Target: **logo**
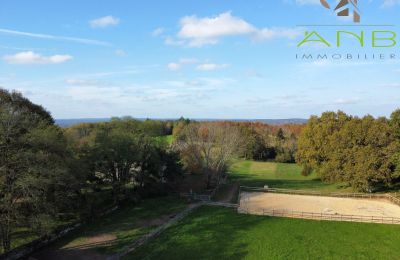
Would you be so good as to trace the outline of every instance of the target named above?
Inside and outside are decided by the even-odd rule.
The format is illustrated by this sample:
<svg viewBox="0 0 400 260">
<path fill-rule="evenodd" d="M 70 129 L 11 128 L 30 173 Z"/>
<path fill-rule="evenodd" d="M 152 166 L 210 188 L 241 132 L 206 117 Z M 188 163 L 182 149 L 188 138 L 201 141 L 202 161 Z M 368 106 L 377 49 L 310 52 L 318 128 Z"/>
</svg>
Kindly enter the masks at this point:
<svg viewBox="0 0 400 260">
<path fill-rule="evenodd" d="M 352 12 L 353 20 L 356 23 L 360 23 L 361 18 L 360 13 L 358 7 L 358 0 L 341 0 L 337 5 L 334 10 L 337 15 L 337 16 L 344 17 L 349 17 Z M 326 8 L 328 9 L 332 9 L 330 4 L 329 4 L 327 0 L 320 0 L 321 4 Z"/>
</svg>

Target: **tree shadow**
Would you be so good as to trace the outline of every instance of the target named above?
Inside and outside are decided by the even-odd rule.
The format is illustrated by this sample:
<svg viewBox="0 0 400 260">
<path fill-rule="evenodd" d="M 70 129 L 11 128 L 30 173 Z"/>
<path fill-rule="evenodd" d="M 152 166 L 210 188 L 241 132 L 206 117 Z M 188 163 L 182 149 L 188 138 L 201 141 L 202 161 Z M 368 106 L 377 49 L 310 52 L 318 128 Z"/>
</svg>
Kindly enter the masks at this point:
<svg viewBox="0 0 400 260">
<path fill-rule="evenodd" d="M 126 247 L 130 245 L 143 236 L 167 220 L 172 217 L 185 208 L 185 204 L 178 198 L 173 197 L 169 198 L 161 198 L 146 200 L 135 206 L 126 206 L 108 215 L 95 220 L 93 223 L 87 224 L 65 236 L 42 250 L 32 255 L 35 259 L 48 259 L 45 255 L 55 255 L 59 256 L 72 254 L 80 251 L 85 252 L 94 252 L 104 256 L 112 255 L 121 252 Z M 97 236 L 101 237 L 103 235 L 114 236 L 114 238 L 106 241 L 100 239 L 96 240 Z"/>
<path fill-rule="evenodd" d="M 258 175 L 254 174 L 236 174 L 233 176 L 231 176 L 231 180 L 239 183 L 243 186 L 263 187 L 265 185 L 275 188 L 292 189 L 322 189 L 327 188 L 332 186 L 332 184 L 322 182 L 319 178 L 310 179 L 302 180 L 278 179 L 261 179 Z"/>
</svg>

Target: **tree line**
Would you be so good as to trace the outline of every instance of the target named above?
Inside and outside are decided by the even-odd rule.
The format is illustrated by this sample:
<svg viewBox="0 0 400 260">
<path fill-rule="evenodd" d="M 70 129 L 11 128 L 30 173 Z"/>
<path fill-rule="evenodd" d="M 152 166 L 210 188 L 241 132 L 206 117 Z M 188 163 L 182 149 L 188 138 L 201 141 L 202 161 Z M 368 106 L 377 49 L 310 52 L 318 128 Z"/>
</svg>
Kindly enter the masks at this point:
<svg viewBox="0 0 400 260">
<path fill-rule="evenodd" d="M 383 117 L 379 118 L 375 118 L 371 116 L 366 116 L 361 118 L 348 115 L 343 112 L 329 112 L 323 113 L 320 117 L 316 116 L 311 117 L 299 138 L 298 145 L 298 150 L 296 156 L 297 162 L 303 166 L 303 174 L 308 175 L 313 171 L 317 172 L 323 181 L 334 183 L 343 183 L 356 189 L 362 191 L 371 192 L 379 190 L 384 190 L 393 188 L 400 183 L 400 110 L 394 111 L 389 119 Z"/>
<path fill-rule="evenodd" d="M 56 126 L 53 118 L 44 108 L 33 103 L 19 93 L 0 89 L 0 237 L 3 253 L 12 249 L 13 236 L 18 230 L 27 229 L 38 236 L 48 235 L 63 221 L 89 221 L 103 211 L 115 205 L 119 205 L 146 197 L 166 193 L 181 176 L 182 170 L 178 153 L 171 150 L 164 140 L 159 137 L 172 133 L 172 122 L 166 122 L 147 120 L 143 122 L 128 118 L 115 118 L 111 122 L 94 124 L 83 124 L 64 129 Z"/>
</svg>

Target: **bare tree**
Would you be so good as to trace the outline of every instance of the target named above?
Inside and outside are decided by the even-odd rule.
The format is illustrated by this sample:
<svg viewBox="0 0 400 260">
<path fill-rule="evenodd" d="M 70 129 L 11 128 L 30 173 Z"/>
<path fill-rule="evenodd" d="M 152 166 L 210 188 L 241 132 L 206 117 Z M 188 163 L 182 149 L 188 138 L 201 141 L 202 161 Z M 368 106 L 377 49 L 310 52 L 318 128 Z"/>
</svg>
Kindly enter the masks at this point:
<svg viewBox="0 0 400 260">
<path fill-rule="evenodd" d="M 218 123 L 192 123 L 187 125 L 177 143 L 176 144 L 182 155 L 183 160 L 187 168 L 192 172 L 202 172 L 207 178 L 207 188 L 211 188 L 212 182 L 219 184 L 223 175 L 227 170 L 232 159 L 240 149 L 243 143 L 240 136 L 240 132 L 237 126 L 233 126 L 228 124 Z"/>
</svg>

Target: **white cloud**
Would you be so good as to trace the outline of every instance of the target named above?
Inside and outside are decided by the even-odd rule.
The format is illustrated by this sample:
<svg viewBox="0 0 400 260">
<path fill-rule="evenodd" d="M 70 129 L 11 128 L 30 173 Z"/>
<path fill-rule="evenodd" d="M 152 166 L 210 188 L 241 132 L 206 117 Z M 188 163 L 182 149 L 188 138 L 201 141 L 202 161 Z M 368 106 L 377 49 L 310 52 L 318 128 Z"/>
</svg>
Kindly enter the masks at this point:
<svg viewBox="0 0 400 260">
<path fill-rule="evenodd" d="M 189 65 L 197 65 L 195 68 L 200 71 L 212 71 L 219 70 L 227 68 L 230 64 L 219 64 L 206 62 L 202 62 L 196 59 L 190 58 L 182 58 L 178 61 L 169 63 L 166 67 L 171 71 L 177 71 Z"/>
<path fill-rule="evenodd" d="M 226 64 L 219 64 L 209 63 L 205 63 L 197 66 L 197 69 L 203 71 L 211 71 L 220 70 L 228 67 L 230 65 Z"/>
<path fill-rule="evenodd" d="M 69 55 L 62 55 L 44 56 L 40 54 L 32 52 L 33 51 L 26 51 L 28 52 L 23 52 L 17 53 L 13 55 L 7 55 L 3 58 L 7 63 L 12 64 L 58 64 L 63 63 L 69 61 L 73 59 L 73 57 Z"/>
<path fill-rule="evenodd" d="M 207 45 L 217 44 L 222 37 L 237 36 L 248 36 L 257 41 L 263 41 L 281 38 L 293 38 L 299 36 L 301 33 L 302 29 L 298 28 L 293 29 L 289 28 L 258 28 L 244 20 L 238 17 L 233 16 L 230 12 L 226 12 L 213 17 L 198 18 L 197 16 L 187 16 L 182 18 L 180 22 L 180 29 L 177 35 L 177 39 L 169 37 L 166 38 L 166 44 L 182 45 L 184 44 L 190 47 L 200 47 Z"/>
<path fill-rule="evenodd" d="M 336 100 L 335 99 L 334 104 L 339 105 L 347 105 L 356 104 L 361 100 L 358 98 L 349 98 L 347 99 L 341 98 Z"/>
<path fill-rule="evenodd" d="M 183 67 L 187 65 L 197 64 L 199 61 L 197 59 L 189 58 L 181 58 L 180 60 L 176 62 L 172 62 L 167 65 L 167 68 L 172 71 L 177 71 L 181 69 Z"/>
<path fill-rule="evenodd" d="M 0 28 L 0 33 L 12 35 L 29 37 L 33 38 L 44 39 L 52 40 L 67 41 L 79 43 L 92 45 L 107 46 L 111 46 L 111 44 L 107 42 L 88 39 L 82 38 L 73 37 L 59 36 L 44 34 L 33 33 L 4 29 Z"/>
<path fill-rule="evenodd" d="M 104 16 L 90 21 L 89 23 L 92 28 L 104 28 L 106 27 L 118 25 L 120 23 L 120 19 L 112 16 Z"/>
</svg>

